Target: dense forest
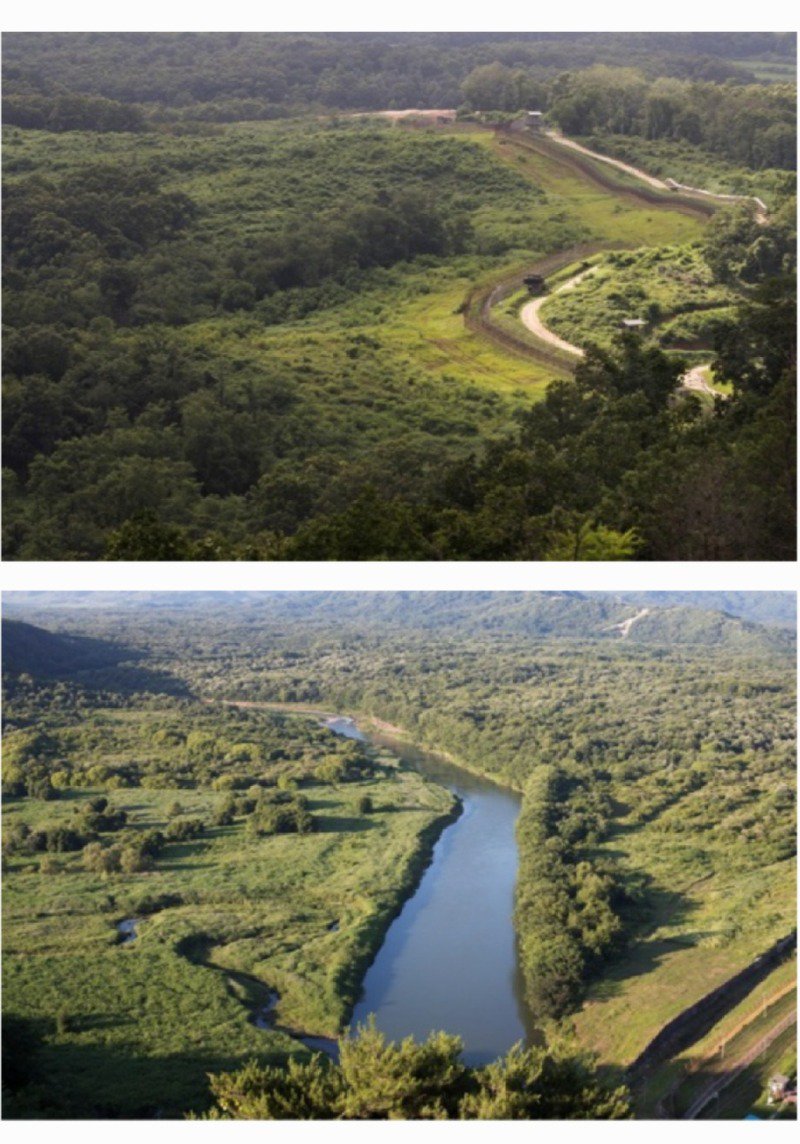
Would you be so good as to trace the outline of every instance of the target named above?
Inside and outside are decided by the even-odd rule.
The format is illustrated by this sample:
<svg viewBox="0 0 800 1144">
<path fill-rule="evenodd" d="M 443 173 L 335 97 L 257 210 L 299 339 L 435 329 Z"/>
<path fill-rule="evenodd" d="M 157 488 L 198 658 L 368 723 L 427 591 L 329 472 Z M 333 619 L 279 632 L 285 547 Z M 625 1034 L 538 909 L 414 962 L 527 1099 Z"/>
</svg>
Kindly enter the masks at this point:
<svg viewBox="0 0 800 1144">
<path fill-rule="evenodd" d="M 382 1105 L 375 1115 L 406 1115 L 427 1092 L 441 1115 L 486 1115 L 517 1082 L 534 1094 L 541 1073 L 584 1079 L 586 1098 L 625 1112 L 602 1086 L 594 1093 L 582 1051 L 601 1047 L 615 1083 L 661 1022 L 791 931 L 794 915 L 795 814 L 794 637 L 785 625 L 789 601 L 753 593 L 726 600 L 759 623 L 712 609 L 727 599 L 534 593 L 124 595 L 100 603 L 90 594 L 7 597 L 4 627 L 5 991 L 17 1036 L 31 1040 L 31 1068 L 15 1082 L 14 1108 L 72 1116 L 89 1097 L 79 1084 L 66 1105 L 42 1079 L 49 1069 L 57 1076 L 96 1046 L 95 1017 L 119 995 L 141 1008 L 134 1030 L 112 1020 L 112 1053 L 89 1104 L 94 1113 L 140 1115 L 210 1107 L 202 1076 L 213 1070 L 216 1115 L 365 1115 L 375 1086 L 343 1050 L 340 1073 L 282 1072 L 293 1029 L 335 1036 L 348 1019 L 363 973 L 398 905 L 414 885 L 431 842 L 454 814 L 450 794 L 399 764 L 390 747 L 339 738 L 302 712 L 311 708 L 371 717 L 522 794 L 515 917 L 527 1005 L 549 1031 L 551 1057 L 508 1058 L 508 1076 L 459 1072 L 457 1043 L 432 1042 L 420 1057 L 377 1052 L 398 1075 L 430 1076 L 422 1094 L 407 1086 L 409 1105 Z M 181 1040 L 175 1016 L 199 988 L 211 1016 L 194 1027 L 199 1057 Z M 118 919 L 144 918 L 140 961 L 120 961 Z M 279 1020 L 264 1033 L 247 1021 L 276 989 Z M 152 1071 L 165 1051 L 176 1057 L 176 1087 L 168 1097 Z M 124 1058 L 131 1081 L 115 1096 L 115 1065 Z M 305 1081 L 319 1094 L 313 1107 L 296 1103 Z M 235 1070 L 249 1054 L 261 1062 L 241 1078 Z M 48 910 L 61 918 L 58 934 L 47 929 Z M 66 930 L 75 954 L 57 952 Z M 145 980 L 171 982 L 169 996 Z M 559 1039 L 574 1024 L 578 1043 Z"/>
<path fill-rule="evenodd" d="M 510 104 L 496 97 L 482 105 L 515 110 L 535 94 L 540 100 L 556 77 L 574 69 L 584 70 L 602 60 L 611 66 L 633 66 L 652 82 L 657 78 L 746 85 L 770 70 L 792 80 L 797 47 L 793 34 L 747 33 L 671 34 L 481 33 L 301 34 L 86 34 L 16 34 L 7 36 L 4 47 L 11 123 L 28 114 L 23 126 L 43 125 L 32 120 L 37 114 L 49 116 L 58 124 L 67 118 L 69 101 L 57 112 L 52 105 L 68 92 L 142 107 L 154 117 L 232 120 L 278 117 L 309 106 L 367 110 L 379 107 L 454 107 L 471 93 L 462 87 L 477 69 L 498 64 L 512 72 L 517 83 L 527 82 L 526 98 Z M 81 102 L 73 99 L 74 116 Z"/>
<path fill-rule="evenodd" d="M 16 34 L 4 38 L 4 552 L 9 559 L 791 559 L 794 552 L 794 37 L 777 35 L 625 36 L 92 35 Z M 464 326 L 470 290 L 538 257 L 585 244 L 661 249 L 635 257 L 616 295 L 593 298 L 580 334 L 589 351 L 576 374 L 521 358 Z M 544 109 L 548 123 L 649 168 L 727 193 L 759 195 L 770 209 L 765 223 L 743 204 L 720 208 L 707 224 L 675 203 L 637 204 L 624 184 L 598 197 L 588 175 L 512 153 L 494 129 L 531 105 Z M 702 348 L 726 397 L 709 406 L 679 388 L 687 364 L 669 341 Z M 459 109 L 456 123 L 414 128 L 350 113 L 405 106 Z M 620 313 L 638 305 L 642 286 L 661 340 L 609 336 Z M 666 264 L 696 283 L 692 292 L 647 292 Z"/>
</svg>

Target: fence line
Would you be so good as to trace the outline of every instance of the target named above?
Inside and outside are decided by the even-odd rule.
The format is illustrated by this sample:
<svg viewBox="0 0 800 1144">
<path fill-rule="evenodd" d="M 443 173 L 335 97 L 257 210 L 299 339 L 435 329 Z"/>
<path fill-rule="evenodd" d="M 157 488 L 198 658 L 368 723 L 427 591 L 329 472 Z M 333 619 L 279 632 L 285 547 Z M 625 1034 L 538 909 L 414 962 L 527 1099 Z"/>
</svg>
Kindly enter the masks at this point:
<svg viewBox="0 0 800 1144">
<path fill-rule="evenodd" d="M 469 292 L 463 304 L 464 323 L 468 328 L 481 333 L 503 346 L 529 359 L 533 358 L 561 371 L 574 371 L 575 361 L 567 358 L 522 330 L 517 334 L 499 327 L 492 319 L 492 308 L 522 287 L 524 277 L 530 274 L 545 276 L 554 273 L 579 260 L 585 259 L 601 251 L 621 248 L 619 244 L 581 244 L 545 257 L 534 263 L 526 264 L 498 281 L 475 287 Z"/>
<path fill-rule="evenodd" d="M 712 1083 L 693 1103 L 681 1119 L 695 1119 L 707 1104 L 727 1087 L 759 1056 L 769 1047 L 778 1036 L 796 1022 L 797 1017 L 796 1009 L 789 1013 L 767 1034 L 740 1059 L 735 1069 L 724 1075 L 718 1080 Z"/>
<path fill-rule="evenodd" d="M 620 195 L 627 195 L 638 199 L 649 205 L 710 217 L 716 212 L 711 203 L 687 194 L 674 191 L 660 192 L 645 185 L 630 185 L 619 181 L 598 166 L 597 162 L 583 156 L 579 152 L 568 150 L 544 136 L 520 137 L 519 133 L 499 128 L 498 134 L 511 140 L 519 146 L 572 167 L 601 187 Z"/>
<path fill-rule="evenodd" d="M 713 1027 L 723 1015 L 741 1001 L 771 970 L 796 948 L 797 934 L 793 931 L 756 958 L 738 973 L 685 1009 L 663 1027 L 628 1068 L 628 1077 L 635 1083 L 654 1067 L 673 1057 L 695 1042 Z"/>
<path fill-rule="evenodd" d="M 712 1051 L 708 1052 L 701 1058 L 689 1062 L 687 1070 L 690 1074 L 697 1071 L 703 1066 L 720 1054 L 724 1055 L 724 1051 L 730 1042 L 774 1005 L 788 994 L 796 991 L 797 983 L 795 981 L 776 992 L 760 1003 L 758 1011 L 752 1013 L 746 1017 L 734 1028 L 728 1032 Z"/>
</svg>

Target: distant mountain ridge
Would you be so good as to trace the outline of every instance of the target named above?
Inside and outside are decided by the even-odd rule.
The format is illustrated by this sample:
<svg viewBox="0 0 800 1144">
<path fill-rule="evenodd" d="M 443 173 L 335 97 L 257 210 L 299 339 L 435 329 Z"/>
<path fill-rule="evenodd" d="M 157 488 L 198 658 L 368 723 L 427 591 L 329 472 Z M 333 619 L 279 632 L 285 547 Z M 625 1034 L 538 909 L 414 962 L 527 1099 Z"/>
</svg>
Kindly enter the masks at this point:
<svg viewBox="0 0 800 1144">
<path fill-rule="evenodd" d="M 406 602 L 415 600 L 422 614 L 433 614 L 439 601 L 456 614 L 480 609 L 497 614 L 503 609 L 520 611 L 520 601 L 536 599 L 595 601 L 601 605 L 601 612 L 611 615 L 619 603 L 654 608 L 673 608 L 677 606 L 722 613 L 753 623 L 796 629 L 797 617 L 797 597 L 793 592 L 646 591 L 486 592 L 481 591 L 443 592 L 225 592 L 168 592 L 6 592 L 6 614 L 33 614 L 41 609 L 67 614 L 86 610 L 107 612 L 143 608 L 181 612 L 201 606 L 220 606 L 228 603 L 243 607 L 260 609 L 267 603 L 280 612 L 296 612 L 299 604 L 306 611 L 323 611 L 333 601 L 337 607 L 352 613 L 355 601 L 382 600 L 380 611 L 395 616 Z M 493 610 L 487 603 L 493 600 L 499 602 Z M 548 604 L 547 610 L 553 613 L 559 610 Z"/>
<path fill-rule="evenodd" d="M 208 626 L 209 633 L 235 629 L 237 639 L 269 640 L 270 630 L 279 627 L 284 638 L 292 633 L 351 630 L 374 636 L 376 631 L 449 632 L 456 638 L 503 637 L 542 640 L 586 640 L 649 646 L 722 648 L 759 654 L 791 652 L 795 634 L 787 628 L 794 597 L 768 605 L 754 597 L 778 594 L 711 593 L 699 604 L 685 602 L 693 593 L 502 592 L 373 592 L 171 593 L 67 594 L 6 594 L 7 618 L 3 624 L 4 670 L 49 676 L 94 670 L 148 655 L 156 642 L 162 648 L 171 628 Z M 713 596 L 752 614 L 769 616 L 773 623 L 755 622 L 712 608 Z"/>
<path fill-rule="evenodd" d="M 795 593 L 758 591 L 750 592 L 689 591 L 685 592 L 662 591 L 620 592 L 622 598 L 647 606 L 672 607 L 679 605 L 724 613 L 755 623 L 769 624 L 796 630 L 797 622 L 797 597 Z"/>
</svg>

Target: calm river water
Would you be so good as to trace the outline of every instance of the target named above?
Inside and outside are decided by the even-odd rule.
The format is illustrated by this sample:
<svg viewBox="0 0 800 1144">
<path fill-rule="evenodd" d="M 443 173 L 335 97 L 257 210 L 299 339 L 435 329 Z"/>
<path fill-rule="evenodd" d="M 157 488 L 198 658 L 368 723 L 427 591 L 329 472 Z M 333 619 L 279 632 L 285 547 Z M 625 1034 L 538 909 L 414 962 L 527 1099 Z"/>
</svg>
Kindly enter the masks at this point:
<svg viewBox="0 0 800 1144">
<path fill-rule="evenodd" d="M 332 731 L 388 748 L 409 765 L 454 792 L 463 802 L 463 814 L 442 833 L 435 847 L 432 861 L 418 888 L 393 923 L 364 981 L 363 995 L 354 1012 L 352 1025 L 375 1013 L 377 1026 L 392 1039 L 410 1035 L 422 1040 L 434 1029 L 459 1034 L 465 1045 L 464 1060 L 471 1065 L 485 1064 L 506 1052 L 516 1041 L 529 1039 L 535 1031 L 523 1005 L 513 922 L 513 899 L 518 860 L 514 832 L 520 801 L 517 795 L 447 763 L 418 748 L 383 734 L 362 732 L 350 719 L 325 720 Z"/>
</svg>

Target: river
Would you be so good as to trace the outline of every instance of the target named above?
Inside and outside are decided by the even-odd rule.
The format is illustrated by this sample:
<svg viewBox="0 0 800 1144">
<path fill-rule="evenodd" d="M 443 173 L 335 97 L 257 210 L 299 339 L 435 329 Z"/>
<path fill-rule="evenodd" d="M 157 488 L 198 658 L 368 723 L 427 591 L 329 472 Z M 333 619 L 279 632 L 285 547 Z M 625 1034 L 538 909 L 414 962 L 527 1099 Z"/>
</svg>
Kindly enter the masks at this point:
<svg viewBox="0 0 800 1144">
<path fill-rule="evenodd" d="M 462 801 L 463 814 L 441 834 L 419 886 L 396 918 L 364 980 L 363 991 L 352 1018 L 353 1026 L 374 1012 L 377 1026 L 393 1040 L 412 1034 L 418 1040 L 439 1029 L 460 1035 L 465 1045 L 464 1060 L 471 1065 L 482 1065 L 505 1053 L 516 1041 L 532 1039 L 535 1029 L 522 1001 L 513 917 L 514 892 L 518 861 L 514 830 L 521 800 L 515 793 L 476 776 L 402 740 L 376 732 L 365 733 L 350 719 L 329 717 L 325 724 L 334 732 L 389 749 L 404 762 L 452 791 Z"/>
</svg>

